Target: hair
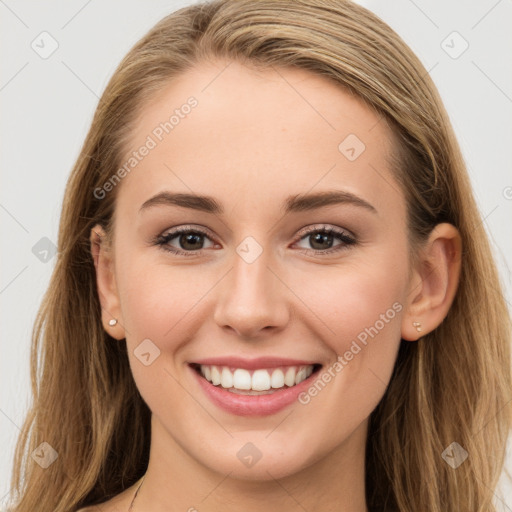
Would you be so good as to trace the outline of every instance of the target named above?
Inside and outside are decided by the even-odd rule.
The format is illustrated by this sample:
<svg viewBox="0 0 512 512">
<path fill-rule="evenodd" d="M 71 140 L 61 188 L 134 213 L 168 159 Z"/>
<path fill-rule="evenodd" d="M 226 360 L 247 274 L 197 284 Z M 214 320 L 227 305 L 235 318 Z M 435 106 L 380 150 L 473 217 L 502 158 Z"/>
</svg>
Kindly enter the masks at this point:
<svg viewBox="0 0 512 512">
<path fill-rule="evenodd" d="M 393 172 L 406 198 L 409 239 L 414 250 L 440 222 L 449 222 L 459 230 L 462 240 L 461 273 L 455 298 L 443 323 L 414 343 L 401 340 L 395 367 L 384 396 L 370 417 L 366 449 L 365 496 L 370 512 L 496 511 L 492 501 L 504 463 L 506 444 L 512 420 L 508 406 L 511 391 L 510 318 L 484 226 L 473 195 L 465 164 L 444 106 L 428 73 L 414 53 L 389 26 L 365 8 L 346 0 L 218 0 L 184 7 L 161 20 L 126 54 L 104 90 L 78 159 L 67 182 L 60 221 L 56 264 L 33 328 L 31 354 L 31 383 L 33 399 L 16 446 L 10 495 L 16 499 L 13 512 L 66 512 L 105 501 L 133 484 L 144 475 L 149 459 L 151 412 L 138 392 L 131 373 L 125 343 L 119 343 L 103 329 L 89 238 L 91 228 L 99 222 L 111 238 L 117 189 L 99 201 L 92 192 L 103 185 L 121 164 L 124 148 L 146 103 L 180 74 L 210 59 L 220 58 L 267 68 L 300 68 L 325 77 L 360 98 L 390 126 L 395 143 Z M 29 456 L 43 441 L 49 443 L 58 453 L 57 461 L 44 470 Z M 442 452 L 455 440 L 470 454 L 456 470 L 442 460 Z"/>
</svg>

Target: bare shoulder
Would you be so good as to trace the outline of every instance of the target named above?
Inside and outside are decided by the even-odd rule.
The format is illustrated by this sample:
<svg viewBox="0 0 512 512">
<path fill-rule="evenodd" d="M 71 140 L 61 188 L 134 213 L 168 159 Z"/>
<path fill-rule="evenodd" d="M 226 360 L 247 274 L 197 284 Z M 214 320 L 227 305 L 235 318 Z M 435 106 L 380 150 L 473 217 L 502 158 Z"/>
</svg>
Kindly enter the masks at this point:
<svg viewBox="0 0 512 512">
<path fill-rule="evenodd" d="M 77 512 L 126 512 L 117 506 L 114 507 L 108 500 L 107 502 L 79 509 Z"/>
<path fill-rule="evenodd" d="M 126 512 L 129 508 L 131 500 L 130 496 L 126 490 L 109 500 L 99 504 L 86 507 L 78 510 L 77 512 Z"/>
<path fill-rule="evenodd" d="M 79 509 L 77 512 L 127 512 L 132 500 L 137 487 L 140 482 L 140 479 L 139 481 L 107 501 L 94 505 Z"/>
</svg>

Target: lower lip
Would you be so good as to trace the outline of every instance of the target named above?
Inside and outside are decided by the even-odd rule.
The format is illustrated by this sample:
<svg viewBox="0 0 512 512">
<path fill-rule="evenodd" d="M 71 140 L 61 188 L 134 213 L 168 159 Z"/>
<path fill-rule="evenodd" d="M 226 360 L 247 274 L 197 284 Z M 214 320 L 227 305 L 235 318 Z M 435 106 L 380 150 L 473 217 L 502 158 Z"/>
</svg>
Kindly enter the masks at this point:
<svg viewBox="0 0 512 512">
<path fill-rule="evenodd" d="M 314 372 L 306 379 L 297 385 L 277 391 L 271 394 L 261 395 L 244 395 L 233 393 L 219 386 L 215 386 L 203 377 L 193 368 L 189 367 L 203 390 L 213 403 L 229 413 L 241 416 L 264 416 L 274 414 L 290 405 L 294 402 L 298 400 L 298 395 L 307 389 L 311 384 L 313 379 L 316 378 L 318 371 Z"/>
</svg>

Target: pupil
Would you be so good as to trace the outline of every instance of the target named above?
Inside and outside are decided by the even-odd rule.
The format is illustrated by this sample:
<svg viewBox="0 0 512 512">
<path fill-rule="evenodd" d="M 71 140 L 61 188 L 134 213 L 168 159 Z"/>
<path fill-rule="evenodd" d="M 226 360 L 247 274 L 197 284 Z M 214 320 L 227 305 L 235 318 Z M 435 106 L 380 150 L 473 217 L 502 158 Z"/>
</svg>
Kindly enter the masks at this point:
<svg viewBox="0 0 512 512">
<path fill-rule="evenodd" d="M 199 234 L 184 234 L 186 235 L 181 235 L 180 240 L 180 244 L 183 248 L 187 248 L 191 250 L 197 250 L 198 248 L 199 247 L 194 247 L 194 238 L 196 243 L 199 241 L 200 243 L 200 238 L 203 236 Z M 187 247 L 187 243 L 188 245 L 190 241 L 192 246 L 193 247 Z"/>
<path fill-rule="evenodd" d="M 312 236 L 312 242 L 311 244 L 314 248 L 319 250 L 323 249 L 330 248 L 330 244 L 332 237 L 332 235 L 325 233 L 317 233 L 313 235 Z M 328 242 L 328 247 L 323 246 L 317 247 L 315 247 L 315 243 L 319 242 L 320 244 Z"/>
</svg>

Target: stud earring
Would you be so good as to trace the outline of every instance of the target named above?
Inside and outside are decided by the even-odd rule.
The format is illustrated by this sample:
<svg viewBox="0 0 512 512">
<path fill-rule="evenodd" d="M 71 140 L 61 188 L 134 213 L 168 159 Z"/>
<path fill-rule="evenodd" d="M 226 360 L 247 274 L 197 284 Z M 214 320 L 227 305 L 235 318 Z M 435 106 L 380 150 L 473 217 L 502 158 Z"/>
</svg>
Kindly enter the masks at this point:
<svg viewBox="0 0 512 512">
<path fill-rule="evenodd" d="M 413 322 L 412 325 L 416 328 L 417 332 L 421 332 L 422 331 L 421 327 L 421 323 L 417 322 Z"/>
<path fill-rule="evenodd" d="M 109 325 L 111 326 L 115 326 L 117 323 L 118 322 L 117 319 L 113 319 L 109 320 Z"/>
</svg>

